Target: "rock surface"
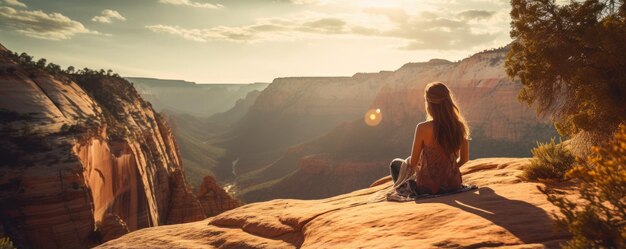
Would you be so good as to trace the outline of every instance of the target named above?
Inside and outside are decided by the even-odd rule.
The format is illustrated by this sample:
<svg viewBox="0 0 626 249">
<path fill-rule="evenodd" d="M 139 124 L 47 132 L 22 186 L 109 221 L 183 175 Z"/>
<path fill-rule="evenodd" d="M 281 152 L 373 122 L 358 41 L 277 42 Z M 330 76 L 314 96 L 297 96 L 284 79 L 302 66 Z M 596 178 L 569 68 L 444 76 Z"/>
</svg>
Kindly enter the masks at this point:
<svg viewBox="0 0 626 249">
<path fill-rule="evenodd" d="M 131 84 L 118 77 L 93 74 L 69 75 L 55 73 L 22 63 L 7 51 L 0 48 L 0 175 L 0 210 L 1 224 L 18 247 L 39 248 L 86 248 L 141 228 L 200 220 L 207 217 L 200 202 L 187 185 L 176 143 L 166 122 L 140 97 Z"/>
<path fill-rule="evenodd" d="M 538 183 L 521 182 L 517 177 L 521 168 L 528 163 L 528 159 L 502 158 L 487 158 L 470 161 L 461 168 L 465 184 L 475 184 L 480 188 L 475 191 L 403 203 L 380 201 L 383 192 L 391 186 L 389 177 L 378 180 L 371 187 L 326 199 L 312 200 L 281 199 L 246 205 L 199 222 L 151 228 L 136 231 L 104 244 L 98 248 L 207 248 L 382 248 L 474 248 L 503 246 L 509 248 L 553 248 L 568 238 L 568 233 L 556 229 L 550 215 L 557 208 L 546 200 L 545 196 L 537 190 Z M 562 189 L 571 194 L 571 189 Z"/>
</svg>

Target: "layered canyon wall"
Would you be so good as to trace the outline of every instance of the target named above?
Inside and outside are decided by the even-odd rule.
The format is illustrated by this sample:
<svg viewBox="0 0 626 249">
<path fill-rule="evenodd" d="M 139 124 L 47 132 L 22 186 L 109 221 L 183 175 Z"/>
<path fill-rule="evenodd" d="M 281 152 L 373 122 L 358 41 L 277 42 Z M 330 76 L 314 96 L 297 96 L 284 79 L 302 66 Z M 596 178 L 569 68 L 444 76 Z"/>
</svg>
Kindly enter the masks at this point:
<svg viewBox="0 0 626 249">
<path fill-rule="evenodd" d="M 221 196 L 217 199 L 199 200 L 187 185 L 176 143 L 168 125 L 137 92 L 130 83 L 122 78 L 91 73 L 71 75 L 42 69 L 3 48 L 0 52 L 0 118 L 2 122 L 0 129 L 0 190 L 2 229 L 19 247 L 40 248 L 86 248 L 120 236 L 130 231 L 147 227 L 197 221 L 240 204 L 228 196 Z M 205 205 L 217 201 L 225 205 Z M 206 186 L 205 189 L 214 189 L 220 186 Z M 204 198 L 215 197 L 205 194 Z"/>
</svg>

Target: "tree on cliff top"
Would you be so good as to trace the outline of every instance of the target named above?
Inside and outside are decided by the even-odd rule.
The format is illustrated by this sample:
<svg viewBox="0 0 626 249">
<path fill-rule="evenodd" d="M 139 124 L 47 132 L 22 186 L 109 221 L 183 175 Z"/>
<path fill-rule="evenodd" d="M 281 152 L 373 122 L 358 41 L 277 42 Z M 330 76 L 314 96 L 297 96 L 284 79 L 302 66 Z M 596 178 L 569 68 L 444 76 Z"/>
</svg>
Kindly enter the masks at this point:
<svg viewBox="0 0 626 249">
<path fill-rule="evenodd" d="M 589 157 L 585 160 L 579 159 L 576 165 L 567 174 L 567 178 L 575 178 L 581 186 L 577 189 L 584 204 L 570 200 L 550 190 L 542 189 L 540 190 L 548 195 L 548 200 L 560 209 L 562 216 L 555 216 L 559 224 L 568 228 L 574 237 L 564 245 L 564 248 L 626 248 L 626 125 L 621 125 L 605 147 L 594 147 Z"/>
<path fill-rule="evenodd" d="M 618 125 L 626 121 L 626 7 L 623 0 L 604 0 L 572 1 L 564 5 L 555 4 L 555 0 L 512 0 L 511 23 L 511 36 L 514 40 L 507 57 L 506 66 L 507 75 L 520 78 L 523 87 L 518 95 L 520 100 L 537 107 L 538 115 L 551 115 L 557 129 L 562 135 L 571 136 L 582 131 L 598 134 L 609 134 L 615 131 Z"/>
</svg>

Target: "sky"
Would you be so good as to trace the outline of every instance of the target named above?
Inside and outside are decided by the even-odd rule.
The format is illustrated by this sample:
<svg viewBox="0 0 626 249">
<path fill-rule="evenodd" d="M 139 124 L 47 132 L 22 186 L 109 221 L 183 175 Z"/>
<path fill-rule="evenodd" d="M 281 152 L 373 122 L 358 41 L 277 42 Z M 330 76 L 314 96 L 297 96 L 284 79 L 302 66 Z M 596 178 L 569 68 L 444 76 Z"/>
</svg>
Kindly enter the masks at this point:
<svg viewBox="0 0 626 249">
<path fill-rule="evenodd" d="M 311 76 L 349 76 L 359 72 L 377 72 L 383 70 L 394 70 L 406 63 L 426 61 L 435 58 L 457 61 L 482 50 L 504 46 L 510 42 L 510 5 L 509 0 L 100 0 L 0 0 L 0 43 L 14 52 L 26 52 L 36 58 L 43 58 L 65 67 L 72 65 L 78 68 L 111 69 L 123 76 L 133 76 L 188 80 L 200 83 L 238 83 L 269 82 L 278 77 Z"/>
</svg>

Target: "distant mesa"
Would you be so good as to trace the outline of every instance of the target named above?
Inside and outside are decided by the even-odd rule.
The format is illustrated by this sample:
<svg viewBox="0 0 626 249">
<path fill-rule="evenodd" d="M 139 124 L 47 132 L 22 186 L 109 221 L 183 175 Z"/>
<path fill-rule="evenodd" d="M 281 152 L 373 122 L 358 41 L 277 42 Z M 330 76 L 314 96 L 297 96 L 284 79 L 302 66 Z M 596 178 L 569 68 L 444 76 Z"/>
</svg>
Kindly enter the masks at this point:
<svg viewBox="0 0 626 249">
<path fill-rule="evenodd" d="M 248 92 L 255 90 L 263 90 L 269 83 L 264 83 L 226 84 L 222 83 L 202 84 L 181 80 L 168 80 L 149 78 L 127 77 L 126 79 L 133 83 L 135 87 L 145 99 L 151 103 L 157 112 L 167 110 L 179 114 L 185 114 L 194 115 L 200 117 L 209 117 L 212 115 L 226 111 L 235 105 L 236 101 L 245 97 Z"/>
</svg>

